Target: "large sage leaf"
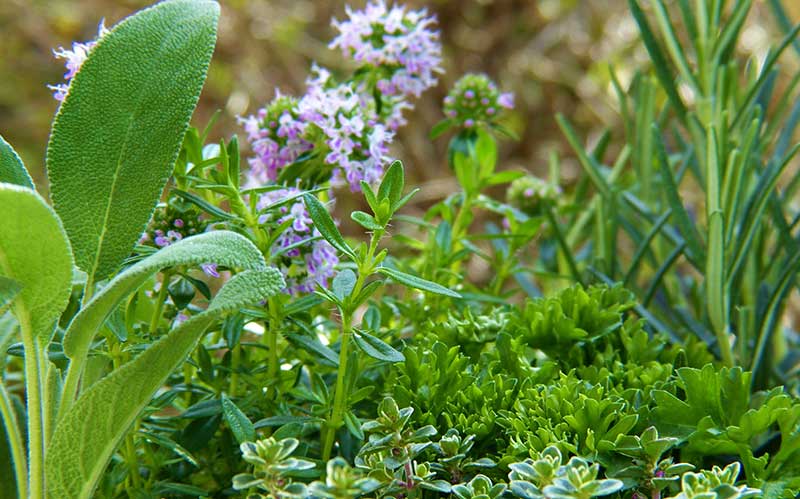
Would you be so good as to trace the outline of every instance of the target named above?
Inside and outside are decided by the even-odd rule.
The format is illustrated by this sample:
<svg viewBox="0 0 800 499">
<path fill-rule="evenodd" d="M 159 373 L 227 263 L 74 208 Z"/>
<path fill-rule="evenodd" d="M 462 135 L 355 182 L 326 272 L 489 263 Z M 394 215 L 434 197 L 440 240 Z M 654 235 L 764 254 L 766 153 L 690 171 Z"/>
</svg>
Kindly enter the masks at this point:
<svg viewBox="0 0 800 499">
<path fill-rule="evenodd" d="M 32 180 L 25 167 L 22 161 L 14 149 L 0 135 L 0 182 L 9 183 L 33 189 L 34 187 Z"/>
<path fill-rule="evenodd" d="M 72 274 L 72 258 L 69 243 L 59 220 L 55 213 L 36 192 L 30 189 L 9 184 L 0 184 L 0 212 L 3 218 L 0 228 L 0 277 L 4 277 L 5 286 L 16 288 L 12 309 L 21 327 L 22 334 L 39 340 L 42 345 L 48 343 L 54 324 L 66 306 L 70 295 Z"/>
<path fill-rule="evenodd" d="M 129 254 L 149 219 L 179 152 L 183 138 L 200 93 L 215 43 L 219 6 L 212 0 L 168 0 L 129 17 L 102 37 L 74 78 L 54 123 L 47 152 L 47 164 L 54 207 L 61 217 L 73 247 L 77 265 L 88 273 L 91 282 L 97 282 L 112 273 Z"/>
<path fill-rule="evenodd" d="M 99 292 L 91 300 L 70 323 L 63 341 L 64 352 L 72 360 L 64 389 L 64 397 L 74 397 L 78 380 L 93 337 L 108 317 L 126 297 L 132 293 L 157 272 L 165 268 L 180 265 L 196 265 L 208 262 L 212 262 L 228 267 L 246 270 L 266 269 L 266 264 L 260 251 L 245 237 L 230 231 L 213 231 L 184 239 L 162 249 L 127 269 L 112 280 Z"/>
<path fill-rule="evenodd" d="M 113 453 L 136 418 L 167 378 L 191 352 L 207 328 L 222 315 L 279 293 L 285 284 L 280 273 L 275 268 L 243 272 L 235 276 L 223 287 L 205 312 L 193 317 L 156 342 L 137 357 L 98 382 L 84 393 L 58 423 L 47 453 L 46 464 L 48 491 L 50 497 L 67 498 L 89 498 Z"/>
</svg>

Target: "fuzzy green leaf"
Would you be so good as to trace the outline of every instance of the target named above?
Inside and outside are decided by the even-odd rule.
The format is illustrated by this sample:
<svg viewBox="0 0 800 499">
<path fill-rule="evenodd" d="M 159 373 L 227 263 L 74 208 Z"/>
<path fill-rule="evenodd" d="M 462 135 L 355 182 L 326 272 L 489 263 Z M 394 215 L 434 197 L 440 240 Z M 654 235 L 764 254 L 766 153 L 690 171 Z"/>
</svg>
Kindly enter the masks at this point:
<svg viewBox="0 0 800 499">
<path fill-rule="evenodd" d="M 222 315 L 277 294 L 285 285 L 280 272 L 274 269 L 241 272 L 233 277 L 219 292 L 206 311 L 191 318 L 157 341 L 137 357 L 113 372 L 88 389 L 62 418 L 56 428 L 47 452 L 46 468 L 50 497 L 66 497 L 83 499 L 91 497 L 98 481 L 113 453 L 139 414 L 169 375 L 191 352 L 206 329 Z"/>
<path fill-rule="evenodd" d="M 18 289 L 12 309 L 20 324 L 23 334 L 30 334 L 46 343 L 49 339 L 56 321 L 66 306 L 70 295 L 72 276 L 72 258 L 69 244 L 60 221 L 55 213 L 34 190 L 9 184 L 0 184 L 0 211 L 3 215 L 3 221 L 0 225 L 0 275 L 15 282 Z"/>
<path fill-rule="evenodd" d="M 14 149 L 0 135 L 0 181 L 34 189 L 34 184 L 22 161 Z"/>
<path fill-rule="evenodd" d="M 54 123 L 47 151 L 47 166 L 55 209 L 61 217 L 74 249 L 77 265 L 88 273 L 93 283 L 110 275 L 130 253 L 149 219 L 178 155 L 189 121 L 197 102 L 215 44 L 219 5 L 212 0 L 168 0 L 129 17 L 103 36 L 70 84 L 69 92 Z"/>
<path fill-rule="evenodd" d="M 85 306 L 69 325 L 63 341 L 64 352 L 72 361 L 64 391 L 66 397 L 69 392 L 74 396 L 75 383 L 81 374 L 80 370 L 87 355 L 91 341 L 106 319 L 124 299 L 156 273 L 164 268 L 180 265 L 197 265 L 208 262 L 216 263 L 228 267 L 246 270 L 266 269 L 266 264 L 260 251 L 245 237 L 229 231 L 213 231 L 184 239 L 162 249 L 127 269 L 112 280 Z"/>
<path fill-rule="evenodd" d="M 457 298 L 461 298 L 460 294 L 441 285 L 395 269 L 387 267 L 380 267 L 376 270 L 400 283 L 413 288 L 433 293 Z"/>
</svg>

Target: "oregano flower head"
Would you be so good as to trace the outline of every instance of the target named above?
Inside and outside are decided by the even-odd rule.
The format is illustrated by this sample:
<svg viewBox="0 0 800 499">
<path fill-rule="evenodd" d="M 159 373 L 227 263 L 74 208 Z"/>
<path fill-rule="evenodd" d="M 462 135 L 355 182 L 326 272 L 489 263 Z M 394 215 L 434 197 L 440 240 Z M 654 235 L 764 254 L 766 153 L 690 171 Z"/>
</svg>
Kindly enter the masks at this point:
<svg viewBox="0 0 800 499">
<path fill-rule="evenodd" d="M 504 111 L 514 109 L 514 97 L 512 93 L 501 93 L 498 89 L 496 84 L 484 74 L 467 74 L 458 80 L 444 101 L 444 107 L 445 115 L 457 124 L 466 128 L 472 128 L 481 124 L 490 124 L 496 121 L 498 116 Z"/>
<path fill-rule="evenodd" d="M 278 171 L 297 160 L 300 155 L 312 149 L 314 145 L 305 138 L 307 123 L 298 117 L 297 98 L 282 95 L 277 89 L 275 98 L 265 107 L 258 110 L 255 115 L 240 119 L 254 154 L 248 161 L 250 166 L 249 180 L 257 186 L 277 179 Z"/>
<path fill-rule="evenodd" d="M 531 175 L 527 175 L 514 180 L 510 185 L 507 192 L 507 199 L 510 204 L 521 211 L 529 215 L 534 216 L 542 213 L 542 202 L 554 202 L 562 192 L 559 186 L 552 183 Z"/>
<path fill-rule="evenodd" d="M 368 3 L 363 10 L 345 9 L 348 17 L 345 21 L 334 20 L 333 25 L 340 33 L 330 44 L 330 48 L 339 48 L 346 57 L 379 70 L 379 78 L 375 85 L 383 95 L 418 96 L 425 90 L 436 84 L 436 74 L 441 72 L 441 47 L 438 31 L 431 29 L 436 22 L 435 18 L 428 15 L 426 10 L 408 10 L 404 7 L 396 5 L 389 8 L 384 0 Z"/>
<path fill-rule="evenodd" d="M 307 82 L 308 87 L 306 95 L 298 103 L 300 117 L 310 123 L 316 125 L 323 135 L 327 151 L 323 161 L 334 168 L 334 184 L 346 182 L 354 193 L 360 191 L 360 182 L 364 181 L 372 185 L 377 183 L 383 175 L 384 167 L 389 161 L 388 154 L 388 146 L 393 138 L 393 132 L 380 122 L 370 97 L 359 93 L 352 82 L 337 84 L 333 82 L 329 71 L 315 65 Z"/>
</svg>

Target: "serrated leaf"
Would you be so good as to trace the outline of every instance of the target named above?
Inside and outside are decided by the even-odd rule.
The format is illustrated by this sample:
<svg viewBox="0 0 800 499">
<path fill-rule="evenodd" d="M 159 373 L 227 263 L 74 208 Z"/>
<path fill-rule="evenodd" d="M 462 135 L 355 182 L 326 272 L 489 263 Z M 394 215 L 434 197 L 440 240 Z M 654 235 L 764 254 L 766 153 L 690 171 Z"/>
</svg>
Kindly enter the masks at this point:
<svg viewBox="0 0 800 499">
<path fill-rule="evenodd" d="M 34 184 L 22 161 L 14 149 L 0 135 L 0 183 L 8 183 L 34 189 Z"/>
<path fill-rule="evenodd" d="M 285 285 L 280 272 L 274 269 L 246 271 L 236 275 L 223 287 L 205 311 L 191 318 L 154 343 L 142 353 L 89 388 L 59 421 L 49 445 L 45 464 L 50 497 L 66 497 L 83 499 L 91 497 L 99 479 L 117 447 L 139 414 L 166 379 L 191 352 L 208 327 L 224 314 L 238 310 L 244 306 L 264 300 L 278 293 Z"/>
<path fill-rule="evenodd" d="M 364 331 L 354 331 L 353 337 L 358 347 L 366 354 L 375 359 L 387 362 L 404 362 L 405 358 L 403 354 L 380 339 Z"/>
<path fill-rule="evenodd" d="M 22 327 L 22 332 L 42 341 L 43 346 L 48 342 L 56 321 L 68 303 L 71 289 L 73 263 L 69 243 L 57 215 L 36 192 L 30 189 L 10 184 L 0 184 L 0 212 L 4 218 L 0 227 L 0 275 L 15 282 L 19 289 L 14 300 L 12 309 Z"/>
<path fill-rule="evenodd" d="M 252 422 L 248 418 L 229 397 L 222 393 L 221 401 L 223 414 L 234 436 L 239 443 L 255 440 L 255 429 Z"/>
<path fill-rule="evenodd" d="M 346 242 L 336 226 L 328 211 L 325 207 L 316 197 L 306 193 L 303 198 L 310 217 L 313 221 L 316 228 L 320 233 L 333 247 L 342 252 L 355 259 L 356 255 Z"/>
<path fill-rule="evenodd" d="M 129 295 L 161 269 L 178 265 L 197 265 L 209 262 L 217 263 L 228 267 L 249 270 L 266 269 L 266 264 L 260 251 L 245 237 L 229 231 L 213 231 L 184 239 L 162 249 L 127 269 L 112 280 L 82 309 L 69 325 L 63 340 L 64 352 L 72 360 L 65 389 L 65 396 L 75 396 L 76 380 L 80 377 L 83 361 L 87 356 L 92 339 L 110 313 Z"/>
<path fill-rule="evenodd" d="M 395 269 L 387 267 L 379 267 L 377 271 L 392 278 L 397 282 L 413 288 L 434 293 L 457 298 L 461 298 L 460 294 L 441 285 Z"/>
<path fill-rule="evenodd" d="M 61 217 L 73 247 L 77 265 L 88 273 L 94 283 L 110 275 L 130 253 L 148 221 L 176 160 L 190 119 L 197 102 L 215 44 L 219 5 L 211 0 L 167 0 L 127 18 L 102 37 L 71 82 L 68 94 L 55 119 L 47 151 L 47 167 L 54 206 Z"/>
</svg>

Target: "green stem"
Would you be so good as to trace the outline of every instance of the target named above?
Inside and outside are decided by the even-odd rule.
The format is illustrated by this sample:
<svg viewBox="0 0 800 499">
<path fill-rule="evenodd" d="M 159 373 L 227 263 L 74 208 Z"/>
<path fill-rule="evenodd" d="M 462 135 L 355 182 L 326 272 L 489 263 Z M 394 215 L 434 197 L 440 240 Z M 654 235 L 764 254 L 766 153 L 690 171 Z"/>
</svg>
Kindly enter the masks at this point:
<svg viewBox="0 0 800 499">
<path fill-rule="evenodd" d="M 18 497 L 23 498 L 27 497 L 27 461 L 25 455 L 25 448 L 13 405 L 9 395 L 1 379 L 0 382 L 0 416 L 4 424 L 11 451 L 11 456 L 14 464 L 15 478 L 18 493 Z"/>
<path fill-rule="evenodd" d="M 232 397 L 236 396 L 239 379 L 239 371 L 241 356 L 241 344 L 237 343 L 231 351 L 231 375 L 229 383 L 229 396 Z"/>
<path fill-rule="evenodd" d="M 132 485 L 135 489 L 140 489 L 142 485 L 142 480 L 139 471 L 138 458 L 134 440 L 136 429 L 135 429 L 126 436 L 125 441 L 126 454 L 125 458 L 129 469 L 129 475 L 131 479 Z M 128 491 L 131 498 L 136 496 L 129 491 Z"/>
<path fill-rule="evenodd" d="M 347 397 L 345 393 L 345 381 L 347 376 L 350 342 L 350 337 L 352 333 L 352 321 L 354 310 L 348 308 L 340 309 L 342 317 L 341 342 L 339 357 L 339 366 L 337 372 L 337 378 L 334 396 L 334 403 L 326 429 L 323 433 L 322 460 L 327 462 L 331 454 L 336 432 L 343 425 L 343 418 L 346 408 Z M 383 228 L 373 232 L 367 254 L 363 261 L 359 262 L 357 279 L 350 296 L 355 297 L 360 294 L 368 276 L 374 271 L 375 263 L 375 254 L 378 244 L 384 233 Z"/>
<path fill-rule="evenodd" d="M 278 340 L 280 332 L 279 330 L 280 326 L 279 307 L 274 297 L 268 300 L 268 306 L 270 317 L 269 323 L 265 324 L 266 328 L 265 333 L 267 337 L 268 345 L 268 378 L 270 385 L 268 389 L 268 398 L 273 398 L 272 395 L 278 395 L 278 389 L 279 360 L 278 351 Z"/>
<path fill-rule="evenodd" d="M 71 406 L 72 402 L 77 398 L 79 383 L 85 361 L 85 358 L 76 358 L 70 360 L 65 377 L 61 393 L 61 397 L 56 417 L 59 418 L 63 416 Z M 84 295 L 83 293 L 81 308 L 85 307 L 91 299 L 94 293 L 95 287 L 92 276 L 88 276 L 87 281 L 84 287 Z"/>
<path fill-rule="evenodd" d="M 464 198 L 454 220 L 451 233 L 452 249 L 452 255 L 461 250 L 461 241 L 469 227 L 466 221 L 467 214 L 471 213 L 473 203 L 475 199 L 475 195 L 468 192 L 463 193 Z M 451 271 L 453 275 L 450 279 L 450 286 L 457 284 L 457 275 L 461 267 L 461 260 L 457 260 L 451 264 Z"/>
<path fill-rule="evenodd" d="M 162 314 L 167 295 L 169 283 L 171 276 L 171 272 L 165 272 L 162 281 L 157 297 L 156 306 L 154 310 L 150 321 L 149 328 L 150 333 L 155 333 Z"/>
<path fill-rule="evenodd" d="M 347 367 L 349 355 L 349 349 L 350 337 L 352 333 L 351 322 L 352 318 L 350 313 L 343 317 L 341 344 L 339 358 L 339 365 L 332 412 L 325 435 L 325 439 L 323 447 L 322 461 L 327 462 L 330 458 L 336 432 L 342 425 L 345 408 L 345 381 L 347 374 Z"/>
<path fill-rule="evenodd" d="M 27 400 L 29 451 L 29 499 L 44 499 L 45 484 L 44 469 L 44 447 L 42 397 L 43 379 L 41 370 L 42 356 L 38 342 L 33 336 L 33 331 L 29 330 L 23 333 L 25 374 Z"/>
</svg>

